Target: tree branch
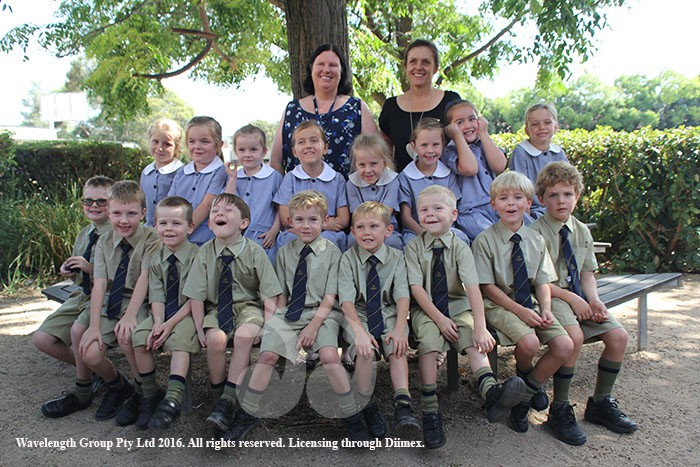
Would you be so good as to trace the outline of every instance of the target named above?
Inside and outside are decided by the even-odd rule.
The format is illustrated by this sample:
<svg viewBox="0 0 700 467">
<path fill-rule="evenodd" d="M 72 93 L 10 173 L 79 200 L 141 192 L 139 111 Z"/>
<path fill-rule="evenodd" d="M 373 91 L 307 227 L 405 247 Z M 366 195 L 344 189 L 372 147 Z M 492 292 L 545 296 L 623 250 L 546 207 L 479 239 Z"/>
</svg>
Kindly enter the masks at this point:
<svg viewBox="0 0 700 467">
<path fill-rule="evenodd" d="M 127 20 L 140 10 L 149 0 L 145 0 L 138 4 L 122 18 L 117 19 L 113 22 L 100 27 L 94 30 L 88 32 L 84 35 L 83 40 L 88 39 L 103 32 L 107 29 L 123 22 Z"/>
<path fill-rule="evenodd" d="M 135 77 L 160 80 L 176 76 L 181 74 L 195 66 L 198 63 L 209 53 L 212 47 L 213 42 L 213 38 L 208 38 L 204 49 L 187 64 L 179 69 L 165 73 L 149 74 L 135 73 L 133 76 Z"/>
<path fill-rule="evenodd" d="M 287 11 L 286 10 L 285 2 L 282 0 L 267 0 L 270 2 L 269 3 L 278 8 L 283 12 Z"/>
<path fill-rule="evenodd" d="M 374 18 L 372 11 L 371 12 L 366 4 L 365 9 L 365 17 L 367 21 L 367 25 L 370 32 L 378 38 L 382 42 L 386 44 L 389 43 L 389 38 L 383 35 L 380 30 Z"/>
<path fill-rule="evenodd" d="M 205 33 L 212 34 L 215 39 L 216 35 L 211 30 L 210 23 L 207 15 L 206 8 L 206 1 L 201 1 L 198 6 L 198 10 L 201 22 Z M 224 52 L 217 44 L 216 40 L 212 40 L 211 43 L 210 48 L 213 48 L 216 53 L 226 62 L 234 69 L 238 69 L 238 65 L 235 59 Z"/>
</svg>

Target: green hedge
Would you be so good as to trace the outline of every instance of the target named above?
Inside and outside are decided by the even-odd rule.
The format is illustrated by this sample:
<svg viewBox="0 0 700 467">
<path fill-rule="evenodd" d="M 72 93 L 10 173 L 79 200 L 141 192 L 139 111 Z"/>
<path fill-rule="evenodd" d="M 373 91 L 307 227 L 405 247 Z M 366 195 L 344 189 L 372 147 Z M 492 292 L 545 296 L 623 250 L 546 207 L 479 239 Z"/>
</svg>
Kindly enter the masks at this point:
<svg viewBox="0 0 700 467">
<path fill-rule="evenodd" d="M 41 142 L 21 143 L 14 146 L 14 151 L 5 149 L 0 142 L 0 193 L 7 193 L 16 198 L 40 193 L 45 196 L 64 197 L 68 187 L 74 184 L 81 187 L 87 179 L 96 174 L 108 176 L 116 180 L 130 179 L 138 181 L 142 168 L 151 161 L 148 152 L 138 149 L 128 148 L 116 143 L 84 142 L 63 141 L 59 142 Z"/>
<path fill-rule="evenodd" d="M 700 272 L 700 127 L 682 128 L 662 131 L 647 128 L 629 133 L 603 128 L 590 132 L 583 130 L 561 131 L 556 135 L 555 142 L 563 147 L 570 160 L 583 174 L 586 190 L 581 199 L 577 216 L 587 222 L 598 222 L 593 232 L 596 240 L 609 242 L 614 245 L 605 256 L 614 270 L 643 272 L 670 271 Z M 496 142 L 506 149 L 508 154 L 524 135 L 495 135 Z"/>
</svg>

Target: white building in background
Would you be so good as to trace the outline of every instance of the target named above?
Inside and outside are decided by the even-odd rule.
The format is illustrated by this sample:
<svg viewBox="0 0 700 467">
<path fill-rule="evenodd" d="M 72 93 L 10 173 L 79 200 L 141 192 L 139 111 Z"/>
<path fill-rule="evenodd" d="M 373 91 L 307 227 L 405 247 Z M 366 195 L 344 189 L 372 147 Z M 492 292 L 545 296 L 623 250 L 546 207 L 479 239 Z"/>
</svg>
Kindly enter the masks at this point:
<svg viewBox="0 0 700 467">
<path fill-rule="evenodd" d="M 12 137 L 15 141 L 33 141 L 56 140 L 58 139 L 58 130 L 54 128 L 43 128 L 23 126 L 10 126 L 0 125 L 0 131 L 8 131 L 14 134 Z"/>
<path fill-rule="evenodd" d="M 86 121 L 98 114 L 98 111 L 90 106 L 85 92 L 80 92 L 74 93 L 65 92 L 61 93 L 54 93 L 42 95 L 40 99 L 40 116 L 41 120 L 49 122 L 49 127 L 53 128 L 56 122 L 75 122 Z"/>
</svg>

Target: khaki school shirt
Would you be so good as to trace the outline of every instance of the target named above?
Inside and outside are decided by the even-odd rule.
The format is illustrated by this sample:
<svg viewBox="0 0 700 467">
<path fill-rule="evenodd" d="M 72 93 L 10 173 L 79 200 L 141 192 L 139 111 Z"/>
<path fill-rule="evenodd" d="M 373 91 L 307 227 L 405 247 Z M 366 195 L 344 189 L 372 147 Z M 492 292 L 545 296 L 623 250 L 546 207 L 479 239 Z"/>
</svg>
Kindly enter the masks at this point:
<svg viewBox="0 0 700 467">
<path fill-rule="evenodd" d="M 568 270 L 564 256 L 559 232 L 564 224 L 546 213 L 528 227 L 539 233 L 544 239 L 551 258 L 554 264 L 558 279 L 555 284 L 562 288 L 570 288 L 570 284 L 567 282 Z M 596 271 L 598 266 L 593 249 L 593 239 L 589 229 L 582 223 L 571 215 L 566 223 L 571 232 L 569 238 L 574 254 L 580 275 L 580 271 Z"/>
<path fill-rule="evenodd" d="M 232 287 L 234 311 L 239 313 L 248 306 L 253 306 L 263 310 L 263 301 L 270 298 L 275 297 L 281 293 L 280 286 L 269 258 L 261 246 L 241 235 L 230 245 L 225 245 L 216 238 L 206 243 L 200 247 L 187 278 L 183 292 L 186 297 L 204 302 L 206 313 L 217 310 L 220 277 L 223 264 L 219 257 L 223 255 L 234 255 L 234 259 L 230 264 L 233 281 Z"/>
<path fill-rule="evenodd" d="M 480 284 L 495 284 L 512 299 L 514 299 L 514 282 L 511 258 L 513 244 L 510 239 L 514 233 L 501 222 L 499 221 L 477 236 L 473 245 L 473 250 Z M 517 232 L 522 238 L 520 246 L 524 256 L 529 279 L 533 286 L 546 284 L 557 280 L 556 272 L 547 251 L 544 239 L 535 231 L 522 225 Z"/>
<path fill-rule="evenodd" d="M 106 315 L 106 309 L 112 284 L 122 257 L 121 241 L 126 240 L 133 248 L 130 255 L 122 301 L 120 316 L 126 309 L 139 276 L 143 270 L 148 270 L 148 257 L 152 256 L 161 247 L 161 242 L 153 228 L 139 225 L 134 234 L 130 237 L 125 239 L 111 230 L 100 236 L 95 250 L 94 273 L 94 279 L 107 279 L 107 288 L 101 314 Z"/>
<path fill-rule="evenodd" d="M 331 242 L 320 236 L 310 244 L 312 251 L 306 258 L 307 264 L 307 281 L 304 308 L 315 309 L 320 305 L 326 294 L 338 295 L 338 268 L 342 255 L 339 249 Z M 287 298 L 287 304 L 291 299 L 296 269 L 299 261 L 301 249 L 306 245 L 296 237 L 294 240 L 286 244 L 277 252 L 275 268 L 283 291 Z M 333 309 L 339 310 L 336 302 Z"/>
<path fill-rule="evenodd" d="M 172 253 L 179 260 L 175 263 L 179 276 L 179 289 L 178 302 L 180 307 L 188 300 L 183 293 L 184 285 L 189 274 L 190 270 L 198 251 L 198 247 L 187 240 L 174 254 L 168 247 L 164 246 L 150 259 L 149 278 L 149 303 L 166 303 L 167 278 L 170 265 L 168 259 Z"/>
<path fill-rule="evenodd" d="M 437 238 L 429 233 L 425 232 L 411 240 L 406 246 L 404 251 L 406 259 L 409 285 L 417 285 L 423 287 L 432 300 L 431 289 L 432 285 L 433 249 L 434 244 L 437 240 L 441 241 L 445 248 L 442 257 L 445 268 L 447 279 L 449 312 L 452 317 L 471 308 L 464 286 L 479 284 L 479 279 L 475 267 L 474 258 L 467 244 L 458 238 L 452 231 L 448 232 Z"/>
<path fill-rule="evenodd" d="M 396 316 L 396 301 L 402 298 L 410 298 L 405 261 L 402 252 L 383 244 L 374 255 L 356 244 L 342 255 L 338 276 L 338 303 L 349 302 L 354 303 L 358 315 L 362 321 L 367 321 L 367 275 L 372 265 L 367 261 L 372 255 L 376 256 L 379 261 L 376 266 L 381 288 L 380 293 L 382 316 L 385 321 L 388 317 Z"/>
<path fill-rule="evenodd" d="M 89 234 L 96 230 L 99 236 L 98 239 L 99 242 L 99 237 L 112 230 L 111 223 L 108 221 L 99 226 L 93 223 L 90 224 L 81 229 L 77 235 L 73 247 L 72 256 L 82 256 L 89 243 Z M 76 285 L 82 286 L 83 282 L 83 274 L 81 270 L 73 275 L 73 280 Z M 88 261 L 94 264 L 95 253 L 97 242 L 93 246 L 92 251 L 88 259 Z"/>
</svg>

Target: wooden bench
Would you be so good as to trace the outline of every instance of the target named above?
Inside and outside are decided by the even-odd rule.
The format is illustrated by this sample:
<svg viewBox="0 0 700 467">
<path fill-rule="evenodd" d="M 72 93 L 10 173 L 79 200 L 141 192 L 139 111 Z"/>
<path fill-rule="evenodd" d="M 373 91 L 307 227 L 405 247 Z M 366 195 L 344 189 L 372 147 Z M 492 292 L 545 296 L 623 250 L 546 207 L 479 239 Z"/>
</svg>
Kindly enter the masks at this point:
<svg viewBox="0 0 700 467">
<path fill-rule="evenodd" d="M 638 330 L 637 351 L 644 350 L 647 345 L 647 330 L 648 320 L 647 295 L 667 285 L 680 286 L 681 273 L 660 273 L 656 274 L 640 274 L 603 276 L 597 279 L 599 297 L 608 309 L 636 298 L 638 299 L 637 323 Z M 448 388 L 454 391 L 458 390 L 459 382 L 457 352 L 450 349 L 447 358 Z M 498 339 L 496 338 L 497 344 L 489 355 L 489 360 L 494 374 L 498 376 Z M 493 329 L 491 333 L 495 335 Z"/>
</svg>

